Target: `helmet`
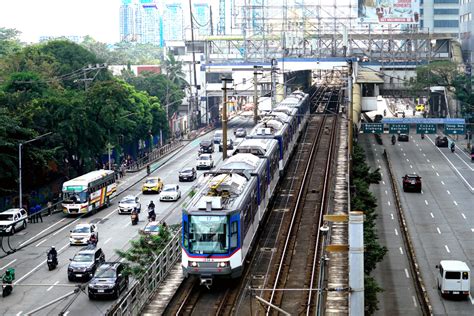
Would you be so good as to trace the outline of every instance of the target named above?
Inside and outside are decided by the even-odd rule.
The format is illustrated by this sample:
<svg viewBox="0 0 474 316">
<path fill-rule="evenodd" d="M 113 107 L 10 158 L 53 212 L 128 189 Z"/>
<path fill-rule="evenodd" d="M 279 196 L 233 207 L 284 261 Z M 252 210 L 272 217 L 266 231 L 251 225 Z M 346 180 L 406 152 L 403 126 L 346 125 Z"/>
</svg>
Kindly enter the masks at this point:
<svg viewBox="0 0 474 316">
<path fill-rule="evenodd" d="M 55 249 L 55 246 L 52 246 L 51 249 Z"/>
</svg>

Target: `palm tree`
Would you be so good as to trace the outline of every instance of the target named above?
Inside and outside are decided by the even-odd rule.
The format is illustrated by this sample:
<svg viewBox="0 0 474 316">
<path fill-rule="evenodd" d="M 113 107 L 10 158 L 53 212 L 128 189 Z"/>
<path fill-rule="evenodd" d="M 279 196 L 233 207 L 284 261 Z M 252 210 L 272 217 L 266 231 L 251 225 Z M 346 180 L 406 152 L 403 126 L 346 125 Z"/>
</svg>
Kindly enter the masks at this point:
<svg viewBox="0 0 474 316">
<path fill-rule="evenodd" d="M 184 78 L 185 78 L 185 75 L 182 69 L 183 65 L 183 61 L 177 61 L 172 53 L 168 53 L 166 59 L 165 57 L 164 66 L 164 70 L 165 68 L 167 78 L 171 81 L 179 86 L 179 87 L 184 88 L 189 85 Z"/>
</svg>

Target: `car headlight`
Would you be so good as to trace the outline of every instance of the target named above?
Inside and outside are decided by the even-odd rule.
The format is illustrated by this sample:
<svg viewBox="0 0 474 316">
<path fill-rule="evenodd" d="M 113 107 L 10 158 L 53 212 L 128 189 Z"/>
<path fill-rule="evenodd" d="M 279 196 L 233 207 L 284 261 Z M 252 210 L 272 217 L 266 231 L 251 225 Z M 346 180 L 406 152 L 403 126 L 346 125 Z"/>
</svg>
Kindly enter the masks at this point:
<svg viewBox="0 0 474 316">
<path fill-rule="evenodd" d="M 198 263 L 195 261 L 188 261 L 188 266 L 194 267 L 198 267 Z"/>
</svg>

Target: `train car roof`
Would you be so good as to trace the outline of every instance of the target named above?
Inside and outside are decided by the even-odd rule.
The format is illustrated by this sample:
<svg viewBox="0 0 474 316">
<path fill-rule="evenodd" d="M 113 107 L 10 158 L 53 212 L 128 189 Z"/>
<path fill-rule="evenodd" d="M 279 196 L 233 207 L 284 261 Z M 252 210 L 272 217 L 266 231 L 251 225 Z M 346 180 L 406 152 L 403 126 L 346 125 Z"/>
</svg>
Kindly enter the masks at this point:
<svg viewBox="0 0 474 316">
<path fill-rule="evenodd" d="M 270 111 L 272 112 L 265 113 L 263 117 L 262 118 L 262 122 L 265 122 L 271 119 L 275 119 L 283 123 L 287 123 L 291 121 L 292 117 L 283 112 L 274 111 Z"/>
<path fill-rule="evenodd" d="M 278 141 L 274 139 L 253 138 L 246 138 L 237 146 L 234 152 L 236 154 L 241 150 L 248 150 L 254 153 L 258 156 L 264 156 L 268 153 L 273 149 L 277 148 L 278 144 Z"/>
<path fill-rule="evenodd" d="M 205 214 L 209 212 L 224 214 L 239 210 L 244 202 L 244 197 L 249 196 L 252 185 L 256 181 L 255 177 L 251 177 L 249 172 L 239 173 L 228 171 L 213 171 L 215 172 L 206 173 L 209 178 L 203 185 L 199 191 L 191 201 L 186 211 L 191 214 Z"/>
<path fill-rule="evenodd" d="M 252 172 L 258 172 L 260 168 L 265 168 L 265 161 L 258 157 L 250 153 L 239 153 L 227 159 L 221 166 L 218 170 L 248 170 Z"/>
<path fill-rule="evenodd" d="M 297 111 L 297 109 L 293 107 L 289 107 L 289 106 L 283 104 L 279 104 L 276 108 L 273 109 L 273 112 L 280 112 L 284 113 L 288 115 L 296 115 Z"/>
<path fill-rule="evenodd" d="M 278 135 L 282 134 L 286 124 L 274 119 L 269 119 L 259 123 L 253 128 L 249 136 L 247 137 L 251 138 L 257 136 L 274 135 Z"/>
</svg>

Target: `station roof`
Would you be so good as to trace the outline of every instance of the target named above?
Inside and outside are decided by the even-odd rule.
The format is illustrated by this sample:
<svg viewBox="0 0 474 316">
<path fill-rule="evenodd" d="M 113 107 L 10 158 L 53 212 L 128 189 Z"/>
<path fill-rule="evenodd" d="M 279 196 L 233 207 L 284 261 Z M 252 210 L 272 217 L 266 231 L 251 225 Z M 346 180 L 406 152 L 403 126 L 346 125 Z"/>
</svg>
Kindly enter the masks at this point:
<svg viewBox="0 0 474 316">
<path fill-rule="evenodd" d="M 356 82 L 359 83 L 379 83 L 383 84 L 385 82 L 384 81 L 380 74 L 376 73 L 378 72 L 364 70 L 360 70 L 357 75 Z"/>
</svg>

